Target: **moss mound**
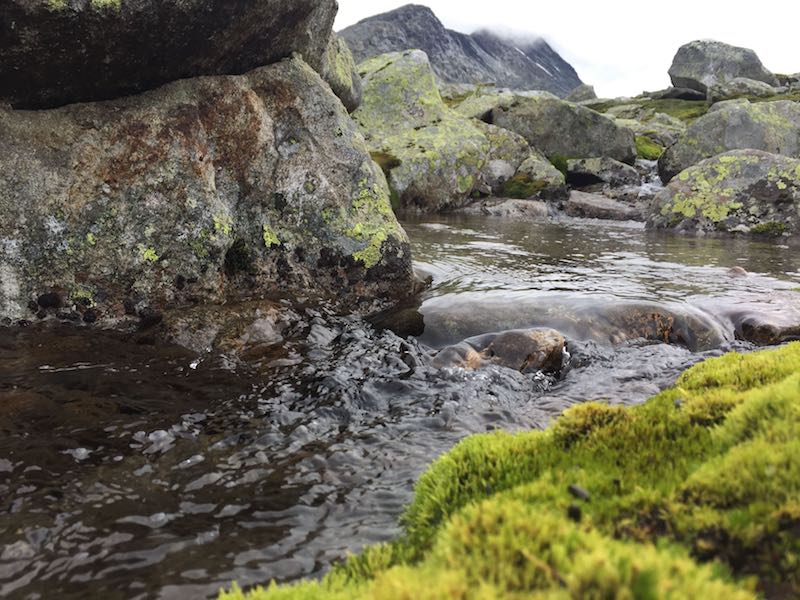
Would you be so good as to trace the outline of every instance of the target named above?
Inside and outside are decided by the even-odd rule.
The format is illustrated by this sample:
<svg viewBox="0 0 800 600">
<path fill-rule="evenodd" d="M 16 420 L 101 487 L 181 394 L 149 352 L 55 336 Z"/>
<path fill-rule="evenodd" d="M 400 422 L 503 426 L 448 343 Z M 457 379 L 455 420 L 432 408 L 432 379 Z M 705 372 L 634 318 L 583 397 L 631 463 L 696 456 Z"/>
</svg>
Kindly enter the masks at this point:
<svg viewBox="0 0 800 600">
<path fill-rule="evenodd" d="M 371 548 L 332 571 L 324 580 L 242 594 L 238 589 L 222 594 L 221 599 L 376 598 L 756 598 L 756 588 L 769 597 L 793 597 L 800 592 L 800 394 L 800 343 L 748 356 L 733 354 L 708 361 L 686 372 L 673 387 L 640 406 L 628 409 L 587 402 L 566 412 L 548 431 L 518 434 L 496 433 L 470 437 L 434 463 L 417 485 L 415 498 L 404 517 L 405 536 L 393 544 Z"/>
<path fill-rule="evenodd" d="M 664 148 L 649 138 L 644 136 L 636 136 L 635 140 L 638 157 L 647 160 L 658 160 L 664 152 Z"/>
</svg>

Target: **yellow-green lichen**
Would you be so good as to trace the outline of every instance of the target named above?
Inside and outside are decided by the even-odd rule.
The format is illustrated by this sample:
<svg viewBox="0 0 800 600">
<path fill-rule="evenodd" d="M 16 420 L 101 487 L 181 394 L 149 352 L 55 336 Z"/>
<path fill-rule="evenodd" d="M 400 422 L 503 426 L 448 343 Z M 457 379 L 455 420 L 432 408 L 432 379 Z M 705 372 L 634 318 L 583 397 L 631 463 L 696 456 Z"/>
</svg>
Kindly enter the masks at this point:
<svg viewBox="0 0 800 600">
<path fill-rule="evenodd" d="M 226 236 L 231 236 L 233 229 L 233 222 L 230 216 L 223 214 L 219 215 L 213 215 L 213 223 L 214 231 L 218 234 L 222 234 Z"/>
<path fill-rule="evenodd" d="M 116 10 L 120 10 L 122 2 L 122 0 L 91 0 L 90 4 L 94 9 L 99 10 L 105 10 L 109 9 Z"/>
<path fill-rule="evenodd" d="M 262 229 L 262 237 L 265 247 L 268 249 L 274 246 L 279 246 L 281 243 L 279 237 L 269 224 L 263 224 Z"/>
<path fill-rule="evenodd" d="M 68 6 L 68 0 L 48 0 L 48 9 L 55 11 L 60 11 L 66 9 Z"/>
<path fill-rule="evenodd" d="M 91 246 L 95 246 L 97 242 L 96 236 L 91 232 L 90 232 L 86 234 L 85 238 L 87 245 Z"/>
<path fill-rule="evenodd" d="M 756 599 L 756 588 L 780 590 L 783 598 L 800 595 L 800 501 L 800 343 L 773 350 L 749 355 L 731 354 L 708 361 L 687 371 L 673 387 L 640 406 L 623 409 L 590 402 L 570 409 L 548 430 L 516 434 L 498 432 L 470 437 L 436 461 L 416 486 L 414 500 L 403 517 L 404 535 L 394 543 L 372 548 L 335 569 L 322 580 L 254 591 L 247 596 L 237 589 L 219 598 L 249 600 L 359 598 L 544 598 L 697 598 Z"/>
<path fill-rule="evenodd" d="M 155 249 L 151 247 L 147 247 L 139 243 L 138 248 L 139 254 L 142 260 L 146 262 L 154 263 L 158 262 L 160 258 Z"/>
<path fill-rule="evenodd" d="M 383 259 L 383 244 L 392 236 L 400 240 L 404 237 L 394 215 L 387 190 L 375 177 L 378 173 L 372 172 L 373 178 L 364 178 L 358 182 L 358 191 L 352 202 L 349 220 L 354 223 L 346 231 L 344 235 L 364 244 L 364 248 L 353 253 L 353 259 L 362 262 L 367 269 L 374 267 Z"/>
</svg>

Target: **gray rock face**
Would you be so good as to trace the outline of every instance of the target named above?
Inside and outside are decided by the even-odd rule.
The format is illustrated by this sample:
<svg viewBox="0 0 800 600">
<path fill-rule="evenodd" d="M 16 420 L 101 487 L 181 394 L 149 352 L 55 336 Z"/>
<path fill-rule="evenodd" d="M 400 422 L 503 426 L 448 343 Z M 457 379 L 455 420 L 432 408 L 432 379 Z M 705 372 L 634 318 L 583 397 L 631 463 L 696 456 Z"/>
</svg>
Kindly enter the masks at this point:
<svg viewBox="0 0 800 600">
<path fill-rule="evenodd" d="M 312 67 L 320 69 L 337 9 L 336 0 L 256 0 L 249 2 L 224 0 L 21 0 L 5 0 L 0 7 L 0 82 L 0 100 L 17 108 L 49 108 L 75 102 L 104 100 L 144 91 L 174 80 L 202 75 L 241 74 L 299 52 Z"/>
<path fill-rule="evenodd" d="M 600 183 L 605 183 L 615 186 L 635 186 L 641 184 L 641 178 L 637 170 L 631 166 L 607 157 L 572 160 L 567 161 L 567 181 L 570 185 L 578 187 Z"/>
<path fill-rule="evenodd" d="M 411 49 L 421 49 L 429 56 L 434 72 L 442 81 L 450 83 L 493 83 L 498 86 L 526 90 L 547 90 L 563 97 L 582 83 L 574 69 L 542 40 L 512 41 L 489 32 L 481 32 L 469 35 L 447 30 L 429 8 L 417 5 L 407 5 L 398 9 L 366 19 L 341 31 L 340 35 L 347 41 L 358 63 L 388 52 L 400 52 Z"/>
<path fill-rule="evenodd" d="M 708 100 L 712 103 L 741 96 L 768 97 L 785 92 L 787 88 L 776 88 L 768 84 L 755 80 L 742 77 L 738 77 L 728 81 L 710 86 L 708 90 Z"/>
<path fill-rule="evenodd" d="M 564 208 L 566 213 L 570 216 L 611 220 L 643 220 L 641 211 L 634 207 L 598 194 L 594 194 L 577 191 L 572 191 L 569 199 Z"/>
<path fill-rule="evenodd" d="M 666 151 L 659 161 L 659 173 L 665 184 L 683 170 L 705 159 L 727 151 L 738 149 L 753 149 L 795 157 L 800 156 L 800 103 L 789 101 L 768 102 L 752 104 L 745 101 L 734 101 L 710 112 L 696 121 L 678 141 Z"/>
<path fill-rule="evenodd" d="M 652 228 L 668 228 L 694 232 L 720 232 L 749 233 L 771 235 L 798 234 L 800 224 L 800 160 L 755 150 L 737 150 L 715 156 L 683 171 L 657 196 L 648 219 L 648 226 Z"/>
<path fill-rule="evenodd" d="M 323 61 L 320 73 L 325 81 L 330 85 L 333 91 L 342 101 L 349 112 L 355 111 L 361 104 L 363 92 L 361 80 L 352 54 L 345 41 L 334 33 L 332 33 Z"/>
<path fill-rule="evenodd" d="M 632 165 L 637 155 L 633 131 L 616 124 L 613 119 L 585 107 L 546 96 L 530 97 L 515 96 L 511 102 L 503 101 L 492 112 L 491 117 L 494 124 L 522 135 L 530 145 L 537 148 L 549 157 L 584 158 L 606 156 Z"/>
<path fill-rule="evenodd" d="M 678 88 L 690 88 L 707 94 L 709 87 L 729 81 L 735 78 L 742 77 L 760 81 L 772 86 L 778 86 L 777 78 L 765 68 L 753 50 L 733 46 L 717 41 L 702 40 L 692 42 L 681 47 L 674 58 L 669 74 L 673 85 Z"/>
<path fill-rule="evenodd" d="M 75 105 L 44 111 L 0 111 L 0 317 L 29 318 L 33 309 L 65 310 L 88 321 L 116 323 L 127 314 L 148 318 L 168 308 L 289 293 L 344 301 L 357 310 L 406 293 L 412 281 L 409 244 L 392 211 L 385 177 L 369 156 L 362 135 L 320 76 L 300 59 L 291 59 L 241 75 L 185 79 L 143 94 L 109 102 Z"/>
<path fill-rule="evenodd" d="M 565 99 L 568 101 L 578 103 L 591 100 L 596 100 L 597 96 L 594 87 L 587 84 L 581 84 L 567 95 Z"/>
</svg>

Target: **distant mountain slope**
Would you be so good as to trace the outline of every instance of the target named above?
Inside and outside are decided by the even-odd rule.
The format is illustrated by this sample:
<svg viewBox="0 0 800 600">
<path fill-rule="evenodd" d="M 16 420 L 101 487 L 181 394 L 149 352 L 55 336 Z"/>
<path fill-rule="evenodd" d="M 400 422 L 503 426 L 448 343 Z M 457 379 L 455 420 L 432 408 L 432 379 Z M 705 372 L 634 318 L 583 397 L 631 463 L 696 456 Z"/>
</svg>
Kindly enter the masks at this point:
<svg viewBox="0 0 800 600">
<path fill-rule="evenodd" d="M 516 42 L 488 31 L 481 31 L 468 35 L 446 29 L 431 10 L 424 6 L 410 4 L 389 12 L 368 18 L 341 31 L 340 35 L 346 40 L 358 62 L 384 53 L 409 49 L 421 49 L 428 54 L 434 70 L 443 81 L 450 83 L 492 83 L 501 87 L 530 90 L 546 90 L 563 97 L 582 83 L 573 67 L 562 58 L 543 39 Z"/>
</svg>

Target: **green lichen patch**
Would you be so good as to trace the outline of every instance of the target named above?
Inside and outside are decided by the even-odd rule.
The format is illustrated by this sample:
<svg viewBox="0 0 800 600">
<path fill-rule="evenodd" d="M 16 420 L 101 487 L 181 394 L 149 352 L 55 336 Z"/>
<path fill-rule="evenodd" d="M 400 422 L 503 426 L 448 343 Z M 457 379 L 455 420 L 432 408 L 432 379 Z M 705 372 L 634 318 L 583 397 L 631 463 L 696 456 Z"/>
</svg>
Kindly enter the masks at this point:
<svg viewBox="0 0 800 600">
<path fill-rule="evenodd" d="M 708 361 L 687 371 L 673 387 L 640 406 L 626 409 L 588 402 L 568 410 L 549 430 L 517 434 L 497 433 L 473 436 L 436 461 L 416 486 L 415 498 L 403 517 L 404 536 L 392 544 L 374 547 L 336 568 L 323 581 L 220 595 L 222 599 L 327 598 L 757 598 L 757 589 L 781 589 L 786 598 L 800 594 L 800 502 L 800 343 L 749 355 L 731 354 Z"/>
<path fill-rule="evenodd" d="M 664 148 L 649 138 L 644 136 L 636 136 L 635 140 L 638 157 L 647 160 L 658 160 L 664 152 Z"/>
<path fill-rule="evenodd" d="M 276 233 L 269 224 L 262 224 L 262 239 L 264 244 L 267 249 L 269 249 L 274 246 L 279 246 L 281 243 Z"/>
</svg>

